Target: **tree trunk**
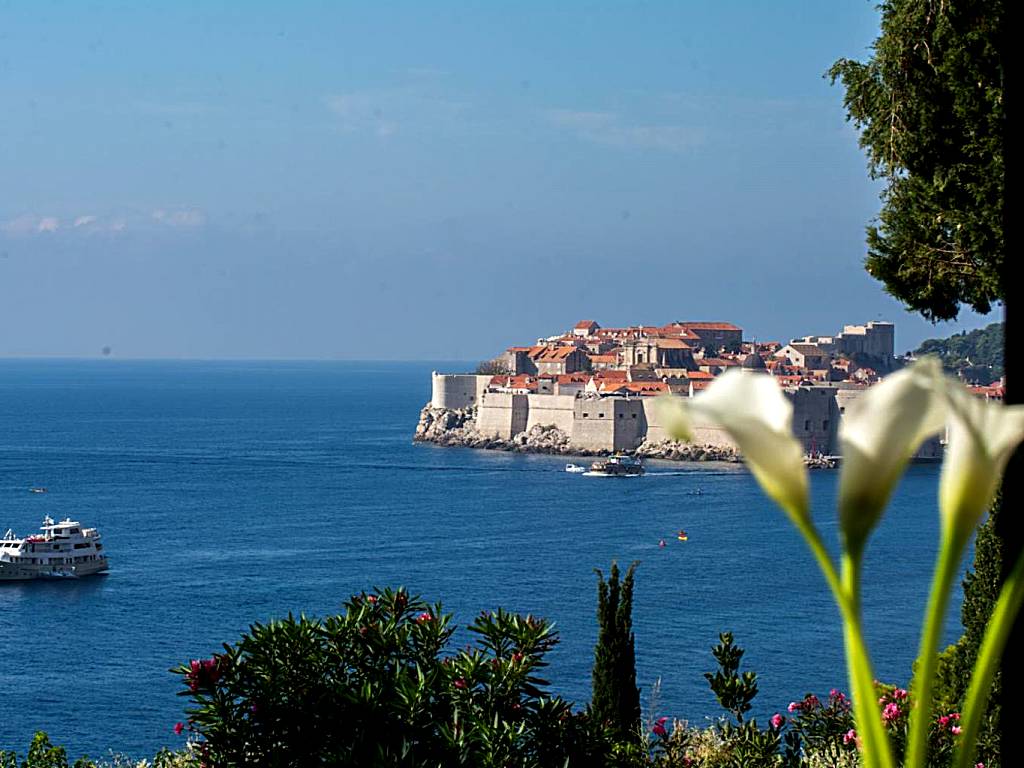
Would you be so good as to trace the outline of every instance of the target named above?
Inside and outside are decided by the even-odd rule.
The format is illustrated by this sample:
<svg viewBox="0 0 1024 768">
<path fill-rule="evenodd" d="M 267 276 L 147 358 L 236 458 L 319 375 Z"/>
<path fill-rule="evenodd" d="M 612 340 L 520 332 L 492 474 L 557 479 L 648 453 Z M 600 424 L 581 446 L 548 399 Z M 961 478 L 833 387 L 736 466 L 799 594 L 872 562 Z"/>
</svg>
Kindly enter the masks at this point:
<svg viewBox="0 0 1024 768">
<path fill-rule="evenodd" d="M 1020 123 L 1017 111 L 1017 77 L 1015 52 L 1018 44 L 1010 35 L 1008 23 L 1003 25 L 1002 59 L 1004 112 L 1004 177 L 1005 181 L 1003 206 L 1004 246 L 1003 274 L 1005 319 L 1004 362 L 1007 404 L 1024 404 L 1024 360 L 1015 353 L 1015 347 L 1024 336 L 1022 317 L 1024 310 L 1019 283 L 1009 276 L 1010 265 L 1022 240 L 1013 217 L 1012 193 L 1016 190 L 1017 169 L 1019 152 L 1012 136 L 1011 125 Z M 1024 646 L 1024 618 L 1019 614 L 1001 660 L 1001 733 L 1000 749 L 1002 766 L 1024 766 L 1024 743 L 1018 730 L 1024 710 L 1021 693 L 1024 688 L 1024 661 L 1021 650 Z M 1024 496 L 1024 449 L 1018 448 L 1008 464 L 1003 483 L 1003 509 L 1007 512 L 996 519 L 996 532 L 1003 544 L 1003 558 L 1002 567 L 1004 580 L 1024 548 L 1024 526 L 1017 520 Z"/>
</svg>

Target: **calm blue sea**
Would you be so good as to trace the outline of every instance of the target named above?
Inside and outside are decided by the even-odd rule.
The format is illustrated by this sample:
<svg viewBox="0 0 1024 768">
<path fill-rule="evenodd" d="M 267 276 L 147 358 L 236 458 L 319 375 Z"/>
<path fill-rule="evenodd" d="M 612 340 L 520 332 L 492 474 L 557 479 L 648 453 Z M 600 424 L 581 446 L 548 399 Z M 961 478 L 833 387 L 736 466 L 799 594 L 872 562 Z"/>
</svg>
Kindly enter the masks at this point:
<svg viewBox="0 0 1024 768">
<path fill-rule="evenodd" d="M 554 690 L 580 703 L 587 699 L 594 640 L 595 569 L 639 559 L 635 620 L 639 675 L 646 706 L 655 680 L 662 680 L 657 712 L 698 722 L 718 713 L 701 673 L 713 667 L 709 650 L 720 630 L 732 630 L 747 652 L 743 663 L 761 674 L 757 714 L 770 714 L 806 692 L 846 686 L 837 613 L 803 544 L 740 466 L 654 464 L 642 479 L 606 480 L 566 474 L 565 459 L 413 445 L 410 437 L 431 384 L 429 363 L 126 362 L 102 361 L 0 361 L 0 530 L 32 533 L 46 514 L 100 527 L 112 564 L 109 576 L 76 582 L 0 583 L 0 747 L 24 750 L 35 730 L 45 729 L 72 754 L 104 755 L 110 748 L 140 757 L 179 741 L 171 727 L 184 716 L 178 681 L 167 669 L 192 657 L 209 655 L 254 622 L 289 613 L 327 614 L 352 592 L 377 585 L 404 585 L 432 600 L 440 599 L 461 620 L 498 606 L 555 620 L 563 638 L 549 670 Z M 935 549 L 937 468 L 916 466 L 909 472 L 869 553 L 864 606 L 880 679 L 906 682 Z M 834 541 L 835 472 L 816 472 L 811 480 L 821 525 Z M 959 615 L 953 610 L 947 638 L 956 636 Z M 678 528 L 689 531 L 688 543 L 673 540 Z M 29 494 L 31 486 L 46 486 L 48 494 Z"/>
</svg>

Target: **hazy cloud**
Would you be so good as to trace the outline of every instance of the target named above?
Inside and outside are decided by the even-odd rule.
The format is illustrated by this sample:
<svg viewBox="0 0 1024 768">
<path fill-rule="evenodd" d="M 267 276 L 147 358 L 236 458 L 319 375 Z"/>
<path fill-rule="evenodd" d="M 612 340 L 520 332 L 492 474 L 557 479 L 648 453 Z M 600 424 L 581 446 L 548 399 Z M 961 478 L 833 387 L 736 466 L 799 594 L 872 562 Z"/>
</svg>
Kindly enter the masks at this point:
<svg viewBox="0 0 1024 768">
<path fill-rule="evenodd" d="M 468 124 L 468 104 L 430 93 L 432 89 L 409 86 L 329 95 L 324 97 L 324 103 L 336 118 L 339 128 L 346 133 L 372 134 L 383 138 L 406 132 L 450 132 L 466 128 Z"/>
<path fill-rule="evenodd" d="M 36 231 L 39 223 L 39 217 L 29 214 L 23 214 L 19 216 L 0 223 L 0 231 L 9 234 L 25 234 Z"/>
<path fill-rule="evenodd" d="M 206 223 L 206 216 L 201 210 L 192 208 L 184 208 L 180 209 L 158 209 L 152 212 L 152 219 L 158 223 L 172 227 L 193 228 L 201 226 Z"/>
<path fill-rule="evenodd" d="M 594 143 L 625 148 L 652 149 L 679 153 L 704 143 L 706 132 L 703 128 L 673 123 L 650 124 L 630 122 L 613 112 L 554 109 L 545 113 L 547 120 L 555 126 L 571 131 L 581 138 Z"/>
<path fill-rule="evenodd" d="M 208 220 L 206 214 L 198 208 L 180 207 L 156 209 L 148 213 L 142 211 L 102 214 L 82 214 L 66 217 L 67 226 L 62 226 L 60 217 L 49 215 L 25 214 L 0 222 L 0 233 L 8 235 L 29 236 L 59 232 L 83 236 L 101 233 L 121 233 L 127 230 L 140 231 L 164 229 L 194 229 L 204 226 Z"/>
</svg>

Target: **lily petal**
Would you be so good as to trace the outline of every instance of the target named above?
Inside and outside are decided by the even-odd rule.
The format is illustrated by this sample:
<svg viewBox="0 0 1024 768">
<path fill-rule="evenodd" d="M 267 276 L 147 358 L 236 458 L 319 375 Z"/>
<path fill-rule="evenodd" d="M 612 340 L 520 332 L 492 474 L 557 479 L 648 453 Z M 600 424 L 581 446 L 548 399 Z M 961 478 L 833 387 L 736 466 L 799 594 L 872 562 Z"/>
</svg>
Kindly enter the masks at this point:
<svg viewBox="0 0 1024 768">
<path fill-rule="evenodd" d="M 772 377 L 761 374 L 732 370 L 717 377 L 705 391 L 690 400 L 677 399 L 679 404 L 673 406 L 672 420 L 665 425 L 675 439 L 692 439 L 692 425 L 706 423 L 721 426 L 736 443 L 747 464 L 764 491 L 790 514 L 806 519 L 809 514 L 807 471 L 803 459 L 803 448 L 792 432 L 792 404 Z"/>
<path fill-rule="evenodd" d="M 664 429 L 673 440 L 688 442 L 693 439 L 693 425 L 691 416 L 682 398 L 666 394 L 658 397 L 654 400 L 655 410 Z"/>
<path fill-rule="evenodd" d="M 945 391 L 949 412 L 949 441 L 940 479 L 939 500 L 943 527 L 963 542 L 967 540 L 992 501 L 1009 457 L 1024 437 L 1024 405 L 1006 406 L 986 401 L 973 395 L 959 382 L 949 379 Z"/>
<path fill-rule="evenodd" d="M 945 401 L 942 395 L 943 377 L 940 362 L 934 358 L 924 358 L 911 366 L 887 377 L 879 384 L 871 388 L 850 406 L 841 423 L 839 433 L 842 449 L 842 458 L 838 500 L 840 525 L 848 552 L 859 553 L 869 534 L 878 522 L 905 467 L 924 440 L 942 429 L 946 414 Z"/>
</svg>

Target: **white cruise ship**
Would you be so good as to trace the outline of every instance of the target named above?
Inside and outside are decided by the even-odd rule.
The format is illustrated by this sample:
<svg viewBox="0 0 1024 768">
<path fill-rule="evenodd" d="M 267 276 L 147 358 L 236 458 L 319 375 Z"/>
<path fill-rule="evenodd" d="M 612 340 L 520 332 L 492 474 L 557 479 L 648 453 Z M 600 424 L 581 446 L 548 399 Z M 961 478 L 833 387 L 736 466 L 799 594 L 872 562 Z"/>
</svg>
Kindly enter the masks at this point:
<svg viewBox="0 0 1024 768">
<path fill-rule="evenodd" d="M 95 574 L 108 570 L 108 563 L 98 531 L 94 528 L 83 528 L 80 523 L 69 519 L 56 523 L 47 515 L 41 527 L 42 533 L 20 539 L 9 529 L 0 541 L 0 581 L 25 580 L 44 578 L 76 578 Z"/>
</svg>

